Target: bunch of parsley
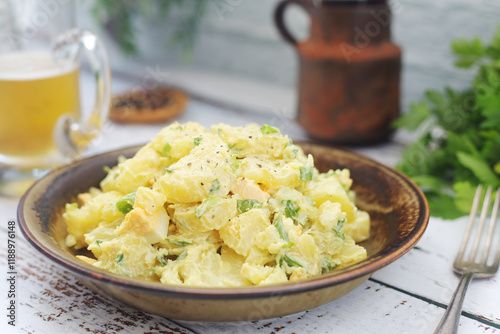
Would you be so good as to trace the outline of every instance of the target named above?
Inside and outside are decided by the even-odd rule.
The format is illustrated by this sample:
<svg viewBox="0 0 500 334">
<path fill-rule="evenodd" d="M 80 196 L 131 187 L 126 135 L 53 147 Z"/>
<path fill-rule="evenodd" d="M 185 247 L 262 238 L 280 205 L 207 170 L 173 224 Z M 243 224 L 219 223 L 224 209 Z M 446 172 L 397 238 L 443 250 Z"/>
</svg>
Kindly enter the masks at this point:
<svg viewBox="0 0 500 334">
<path fill-rule="evenodd" d="M 410 105 L 408 113 L 404 114 L 396 121 L 395 126 L 419 133 L 419 138 L 405 149 L 397 168 L 415 181 L 425 193 L 429 203 L 431 215 L 448 219 L 454 219 L 469 213 L 476 187 L 480 183 L 488 185 L 500 186 L 500 26 L 489 45 L 485 45 L 479 38 L 454 40 L 451 45 L 452 50 L 456 57 L 455 66 L 459 68 L 474 68 L 476 74 L 469 88 L 460 92 L 448 87 L 442 92 L 428 90 L 423 101 Z"/>
</svg>

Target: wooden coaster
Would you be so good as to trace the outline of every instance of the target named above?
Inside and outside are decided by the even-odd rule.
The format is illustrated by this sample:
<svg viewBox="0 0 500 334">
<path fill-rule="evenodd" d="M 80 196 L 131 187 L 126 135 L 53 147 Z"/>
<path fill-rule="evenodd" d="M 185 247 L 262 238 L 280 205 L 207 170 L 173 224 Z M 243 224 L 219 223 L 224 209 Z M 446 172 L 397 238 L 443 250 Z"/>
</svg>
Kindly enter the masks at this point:
<svg viewBox="0 0 500 334">
<path fill-rule="evenodd" d="M 120 123 L 151 123 L 164 122 L 172 119 L 180 115 L 184 111 L 188 98 L 187 94 L 175 88 L 161 86 L 150 90 L 144 90 L 132 92 L 117 96 L 113 98 L 109 117 L 112 121 Z"/>
</svg>

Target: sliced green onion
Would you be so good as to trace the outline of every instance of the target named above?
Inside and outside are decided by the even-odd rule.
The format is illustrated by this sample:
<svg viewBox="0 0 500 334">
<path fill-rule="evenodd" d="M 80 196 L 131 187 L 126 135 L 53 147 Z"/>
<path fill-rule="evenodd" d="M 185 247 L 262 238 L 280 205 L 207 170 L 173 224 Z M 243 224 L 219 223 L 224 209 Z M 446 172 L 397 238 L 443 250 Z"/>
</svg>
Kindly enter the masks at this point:
<svg viewBox="0 0 500 334">
<path fill-rule="evenodd" d="M 124 257 L 124 255 L 125 254 L 121 253 L 119 254 L 115 257 L 115 261 L 118 265 L 119 264 L 123 261 Z"/>
<path fill-rule="evenodd" d="M 182 247 L 190 245 L 192 245 L 192 243 L 191 242 L 183 241 L 171 240 L 173 239 L 166 238 L 165 240 L 177 246 Z"/>
<path fill-rule="evenodd" d="M 195 214 L 197 218 L 200 218 L 207 211 L 213 207 L 220 203 L 221 199 L 217 196 L 213 196 L 203 200 L 203 201 L 195 210 Z"/>
<path fill-rule="evenodd" d="M 171 146 L 169 143 L 166 143 L 162 149 L 162 152 L 161 152 L 163 156 L 168 156 L 169 153 L 172 147 Z"/>
<path fill-rule="evenodd" d="M 118 209 L 121 213 L 126 214 L 132 210 L 134 202 L 135 202 L 136 190 L 132 192 L 121 198 L 116 204 L 117 209 Z"/>
<path fill-rule="evenodd" d="M 265 124 L 261 126 L 261 133 L 268 135 L 266 134 L 280 133 L 278 129 L 269 125 Z"/>
<path fill-rule="evenodd" d="M 180 261 L 186 258 L 188 254 L 187 250 L 184 250 L 183 252 L 179 254 L 176 260 L 176 261 Z"/>
<path fill-rule="evenodd" d="M 299 178 L 302 181 L 310 181 L 313 179 L 314 163 L 313 158 L 311 154 L 309 154 L 308 157 L 307 162 L 305 167 L 300 167 L 299 169 L 300 173 Z"/>
<path fill-rule="evenodd" d="M 289 267 L 304 267 L 304 265 L 303 265 L 292 257 L 290 256 L 291 255 L 285 254 L 282 259 L 282 261 L 286 263 Z"/>
<path fill-rule="evenodd" d="M 298 219 L 298 215 L 297 215 L 300 210 L 300 207 L 291 200 L 286 200 L 285 205 L 285 215 L 289 218 L 294 219 L 292 220 L 297 221 Z"/>
<path fill-rule="evenodd" d="M 248 211 L 254 208 L 260 208 L 262 207 L 262 203 L 259 201 L 251 199 L 246 199 L 248 200 L 237 200 L 237 210 L 241 213 L 247 212 Z"/>
<path fill-rule="evenodd" d="M 232 155 L 229 161 L 229 163 L 234 172 L 235 171 L 241 166 L 241 161 L 235 156 L 237 155 Z"/>
<path fill-rule="evenodd" d="M 194 145 L 195 147 L 199 145 L 201 143 L 202 139 L 202 137 L 198 137 L 194 138 Z"/>
<path fill-rule="evenodd" d="M 286 242 L 290 242 L 290 240 L 287 232 L 283 224 L 282 217 L 281 219 L 281 214 L 278 214 L 276 218 L 274 219 L 273 224 L 276 228 L 278 231 L 281 238 Z"/>
<path fill-rule="evenodd" d="M 332 262 L 331 258 L 327 258 L 325 257 L 321 259 L 322 273 L 326 273 L 332 271 L 338 267 L 338 264 Z"/>
<path fill-rule="evenodd" d="M 167 262 L 164 256 L 165 255 L 158 255 L 157 258 L 161 266 L 163 267 L 167 265 Z"/>
<path fill-rule="evenodd" d="M 300 172 L 299 179 L 302 181 L 311 181 L 313 178 L 313 168 L 311 167 L 300 167 Z"/>
</svg>

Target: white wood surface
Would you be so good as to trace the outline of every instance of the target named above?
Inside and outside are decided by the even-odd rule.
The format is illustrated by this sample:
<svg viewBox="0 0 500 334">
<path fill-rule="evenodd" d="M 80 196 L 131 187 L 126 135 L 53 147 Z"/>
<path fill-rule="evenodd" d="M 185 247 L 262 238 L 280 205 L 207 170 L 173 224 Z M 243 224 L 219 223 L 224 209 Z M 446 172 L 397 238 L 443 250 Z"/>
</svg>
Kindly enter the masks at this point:
<svg viewBox="0 0 500 334">
<path fill-rule="evenodd" d="M 284 317 L 259 321 L 232 323 L 189 322 L 166 319 L 112 303 L 90 291 L 77 281 L 75 277 L 39 254 L 25 242 L 17 225 L 17 247 L 17 324 L 15 328 L 8 326 L 5 315 L 0 316 L 0 333 L 202 333 L 432 333 L 442 314 L 458 281 L 457 277 L 451 272 L 451 264 L 466 220 L 447 221 L 431 218 L 428 229 L 416 248 L 397 261 L 374 274 L 372 278 L 351 293 L 333 302 L 315 309 Z M 500 333 L 500 284 L 498 275 L 490 280 L 475 280 L 471 283 L 465 302 L 459 333 Z M 265 122 L 278 126 L 295 140 L 307 138 L 292 120 L 277 112 L 261 115 L 230 111 L 198 101 L 192 101 L 180 121 L 195 120 L 207 126 L 221 121 L 235 125 L 244 124 L 250 121 Z M 121 126 L 110 124 L 106 128 L 102 137 L 92 148 L 89 155 L 117 148 L 145 142 L 155 135 L 162 126 Z M 7 277 L 7 222 L 16 218 L 17 199 L 0 198 L 0 267 L 3 277 Z M 356 150 L 388 164 L 394 164 L 402 147 L 400 137 L 396 136 L 393 142 L 379 146 L 360 148 Z M 0 279 L 0 307 L 6 315 L 8 283 L 6 279 Z M 115 90 L 126 89 L 131 83 L 116 80 Z"/>
</svg>

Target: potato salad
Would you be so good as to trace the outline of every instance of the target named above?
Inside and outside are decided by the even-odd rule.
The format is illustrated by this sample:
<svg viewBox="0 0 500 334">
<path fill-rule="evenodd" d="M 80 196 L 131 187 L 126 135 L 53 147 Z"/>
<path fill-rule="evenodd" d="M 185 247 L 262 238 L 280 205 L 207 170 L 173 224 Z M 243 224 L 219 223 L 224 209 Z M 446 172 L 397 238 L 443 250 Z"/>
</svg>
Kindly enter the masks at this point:
<svg viewBox="0 0 500 334">
<path fill-rule="evenodd" d="M 67 225 L 67 246 L 90 251 L 94 256 L 76 256 L 94 266 L 122 275 L 160 282 L 165 284 L 195 287 L 235 287 L 274 284 L 305 279 L 343 268 L 366 258 L 366 249 L 356 244 L 370 237 L 370 215 L 356 207 L 349 170 L 331 170 L 321 174 L 315 167 L 313 156 L 304 154 L 303 150 L 273 126 L 252 124 L 241 127 L 219 124 L 207 129 L 199 124 L 191 122 L 184 124 L 174 123 L 166 127 L 149 143 L 143 147 L 131 159 L 120 158 L 116 167 L 106 168 L 107 176 L 101 181 L 100 186 L 78 196 L 78 201 L 66 205 L 63 216 Z"/>
</svg>

